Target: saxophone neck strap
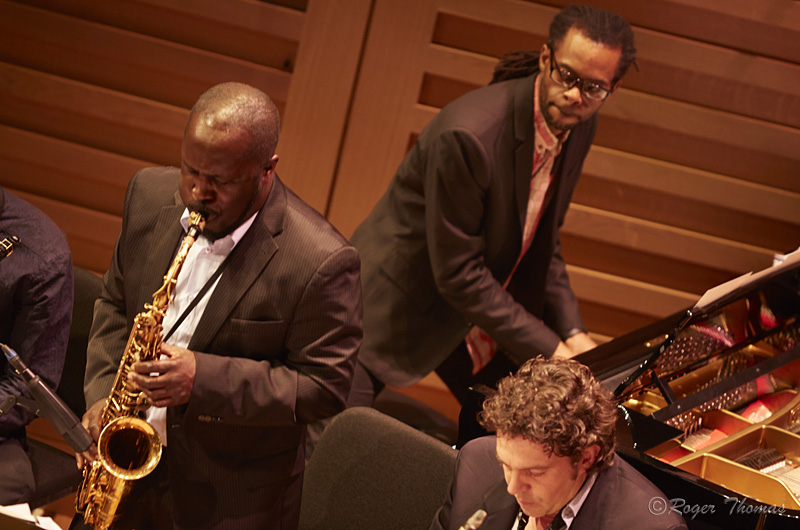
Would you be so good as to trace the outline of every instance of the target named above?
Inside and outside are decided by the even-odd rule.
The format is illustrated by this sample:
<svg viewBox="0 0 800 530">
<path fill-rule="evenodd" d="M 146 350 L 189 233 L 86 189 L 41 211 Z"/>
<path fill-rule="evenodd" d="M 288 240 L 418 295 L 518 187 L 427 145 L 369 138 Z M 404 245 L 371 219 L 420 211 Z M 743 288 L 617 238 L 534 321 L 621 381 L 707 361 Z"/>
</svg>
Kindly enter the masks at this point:
<svg viewBox="0 0 800 530">
<path fill-rule="evenodd" d="M 163 337 L 162 342 L 167 342 L 172 335 L 202 299 L 219 278 L 227 264 L 232 253 L 231 251 L 217 268 L 212 275 L 206 282 L 201 289 L 175 322 L 171 328 Z"/>
</svg>

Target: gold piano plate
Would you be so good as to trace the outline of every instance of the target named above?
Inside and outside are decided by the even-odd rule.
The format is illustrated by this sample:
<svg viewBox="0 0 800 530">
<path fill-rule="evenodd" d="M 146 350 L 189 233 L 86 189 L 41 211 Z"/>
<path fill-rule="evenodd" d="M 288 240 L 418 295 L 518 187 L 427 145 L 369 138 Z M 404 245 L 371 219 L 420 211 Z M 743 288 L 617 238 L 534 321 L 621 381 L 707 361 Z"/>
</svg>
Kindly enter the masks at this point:
<svg viewBox="0 0 800 530">
<path fill-rule="evenodd" d="M 772 505 L 787 509 L 800 510 L 800 503 L 784 483 L 778 480 L 747 467 L 735 463 L 713 454 L 701 454 L 677 466 L 680 469 L 719 485 L 739 494 Z"/>
</svg>

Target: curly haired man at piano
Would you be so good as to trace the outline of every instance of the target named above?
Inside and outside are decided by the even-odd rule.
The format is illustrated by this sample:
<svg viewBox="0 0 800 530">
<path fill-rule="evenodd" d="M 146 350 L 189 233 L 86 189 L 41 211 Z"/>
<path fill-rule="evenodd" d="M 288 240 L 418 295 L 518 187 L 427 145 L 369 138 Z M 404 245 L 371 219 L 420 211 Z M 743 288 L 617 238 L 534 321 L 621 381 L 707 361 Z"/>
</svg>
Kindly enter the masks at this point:
<svg viewBox="0 0 800 530">
<path fill-rule="evenodd" d="M 459 529 L 478 509 L 487 513 L 480 530 L 574 530 L 607 529 L 668 530 L 687 528 L 684 520 L 655 485 L 614 453 L 616 410 L 608 390 L 593 378 L 588 368 L 573 360 L 535 358 L 526 362 L 516 373 L 501 380 L 495 393 L 485 401 L 479 420 L 487 430 L 497 434 L 469 441 L 460 451 L 451 488 L 432 524 L 431 530 Z"/>
</svg>

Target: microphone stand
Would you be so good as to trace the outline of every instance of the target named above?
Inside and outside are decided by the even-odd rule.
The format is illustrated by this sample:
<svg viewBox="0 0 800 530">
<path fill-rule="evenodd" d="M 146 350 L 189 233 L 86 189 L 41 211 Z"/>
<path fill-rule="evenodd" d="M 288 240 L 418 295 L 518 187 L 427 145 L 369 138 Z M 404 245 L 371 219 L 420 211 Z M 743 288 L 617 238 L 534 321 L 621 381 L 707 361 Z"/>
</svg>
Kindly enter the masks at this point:
<svg viewBox="0 0 800 530">
<path fill-rule="evenodd" d="M 40 415 L 40 410 L 38 405 L 34 400 L 21 396 L 12 395 L 4 399 L 0 404 L 0 417 L 1 417 L 9 413 L 15 405 L 19 405 L 31 411 L 38 416 Z"/>
<path fill-rule="evenodd" d="M 72 411 L 51 388 L 26 366 L 14 350 L 4 344 L 0 343 L 0 348 L 13 368 L 22 378 L 35 401 L 34 407 L 26 407 L 33 411 L 35 406 L 36 413 L 48 419 L 58 432 L 68 443 L 76 453 L 81 453 L 89 449 L 93 442 L 92 437 Z M 25 398 L 21 401 L 16 396 L 12 396 L 20 405 L 33 401 Z M 5 406 L 8 399 L 3 402 Z"/>
</svg>

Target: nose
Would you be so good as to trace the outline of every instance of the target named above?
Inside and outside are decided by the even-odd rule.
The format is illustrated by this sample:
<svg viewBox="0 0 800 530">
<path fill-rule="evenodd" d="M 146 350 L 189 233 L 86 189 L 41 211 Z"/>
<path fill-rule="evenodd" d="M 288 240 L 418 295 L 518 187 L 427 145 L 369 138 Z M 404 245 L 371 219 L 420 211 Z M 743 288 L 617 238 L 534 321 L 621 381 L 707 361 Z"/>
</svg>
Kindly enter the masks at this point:
<svg viewBox="0 0 800 530">
<path fill-rule="evenodd" d="M 582 100 L 582 96 L 579 84 L 575 84 L 572 88 L 566 90 L 564 94 L 565 98 L 572 104 L 579 104 Z"/>
<path fill-rule="evenodd" d="M 515 495 L 524 491 L 526 486 L 522 480 L 522 476 L 521 472 L 512 470 L 508 473 L 506 478 L 507 484 L 507 490 L 510 495 Z"/>
<path fill-rule="evenodd" d="M 214 191 L 212 186 L 210 186 L 208 180 L 201 176 L 197 175 L 192 177 L 192 194 L 196 201 L 206 202 L 214 198 Z"/>
</svg>

